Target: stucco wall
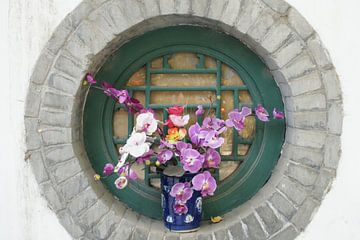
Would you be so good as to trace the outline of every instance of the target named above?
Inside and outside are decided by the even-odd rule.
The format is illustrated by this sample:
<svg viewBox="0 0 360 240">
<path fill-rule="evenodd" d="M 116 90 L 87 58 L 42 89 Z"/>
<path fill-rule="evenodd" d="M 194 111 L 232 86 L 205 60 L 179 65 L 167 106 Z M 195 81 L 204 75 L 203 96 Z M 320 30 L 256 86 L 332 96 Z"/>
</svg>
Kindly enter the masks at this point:
<svg viewBox="0 0 360 240">
<path fill-rule="evenodd" d="M 42 0 L 36 1 L 14 0 L 9 3 L 5 2 L 0 3 L 1 19 L 1 37 L 1 57 L 2 86 L 0 94 L 0 104 L 3 115 L 1 119 L 1 145 L 0 158 L 2 162 L 2 170 L 0 176 L 1 187 L 0 210 L 0 239 L 47 239 L 50 235 L 54 239 L 71 239 L 41 197 L 33 175 L 23 156 L 24 148 L 23 119 L 24 100 L 29 78 L 37 57 L 53 31 L 58 24 L 80 1 L 70 0 Z M 314 219 L 299 239 L 351 239 L 355 236 L 360 234 L 358 213 L 360 212 L 360 193 L 352 190 L 357 188 L 357 166 L 360 164 L 356 157 L 356 140 L 355 132 L 360 132 L 356 122 L 358 113 L 354 111 L 360 95 L 355 92 L 359 84 L 357 79 L 356 62 L 360 53 L 357 41 L 360 33 L 353 30 L 357 29 L 356 23 L 360 21 L 360 16 L 356 15 L 356 10 L 360 5 L 356 0 L 323 0 L 311 1 L 292 0 L 288 1 L 303 14 L 319 34 L 330 53 L 341 79 L 344 101 L 345 118 L 342 138 L 343 142 L 343 153 L 337 177 L 330 192 L 326 197 Z M 9 34 L 6 34 L 6 28 L 9 28 Z"/>
</svg>

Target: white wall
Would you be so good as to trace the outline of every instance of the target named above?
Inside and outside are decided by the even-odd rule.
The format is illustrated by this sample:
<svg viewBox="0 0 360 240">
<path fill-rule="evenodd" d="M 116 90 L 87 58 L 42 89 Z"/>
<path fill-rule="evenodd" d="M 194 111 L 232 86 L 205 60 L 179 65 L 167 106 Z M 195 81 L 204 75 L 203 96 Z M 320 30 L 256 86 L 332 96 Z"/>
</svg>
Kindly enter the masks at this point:
<svg viewBox="0 0 360 240">
<path fill-rule="evenodd" d="M 1 0 L 0 7 L 0 106 L 2 115 L 0 119 L 0 186 L 0 239 L 39 240 L 50 238 L 54 240 L 65 240 L 70 238 L 40 195 L 36 182 L 29 166 L 24 160 L 23 153 L 24 149 L 23 118 L 24 101 L 29 78 L 33 67 L 40 52 L 57 25 L 81 0 L 9 0 Z M 345 112 L 343 136 L 343 152 L 337 176 L 331 191 L 327 195 L 313 221 L 299 239 L 303 240 L 336 239 L 353 239 L 360 238 L 360 192 L 359 179 L 360 161 L 357 156 L 357 137 L 360 133 L 358 121 L 360 117 L 357 104 L 360 103 L 360 90 L 359 64 L 360 48 L 358 42 L 360 38 L 360 15 L 358 11 L 360 4 L 359 0 L 289 0 L 308 20 L 319 34 L 330 53 L 341 79 L 343 91 Z"/>
</svg>

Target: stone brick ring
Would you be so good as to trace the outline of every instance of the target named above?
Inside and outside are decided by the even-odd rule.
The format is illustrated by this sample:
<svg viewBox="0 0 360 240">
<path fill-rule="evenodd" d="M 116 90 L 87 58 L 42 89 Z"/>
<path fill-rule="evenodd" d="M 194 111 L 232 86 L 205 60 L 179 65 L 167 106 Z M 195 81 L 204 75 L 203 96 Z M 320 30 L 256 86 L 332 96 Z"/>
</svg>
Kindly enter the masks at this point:
<svg viewBox="0 0 360 240">
<path fill-rule="evenodd" d="M 342 102 L 340 84 L 333 65 L 318 36 L 304 18 L 293 8 L 282 0 L 85 0 L 67 16 L 57 28 L 39 57 L 30 81 L 26 102 L 25 119 L 27 154 L 43 196 L 47 199 L 49 206 L 56 214 L 60 222 L 74 239 L 265 239 L 294 239 L 308 224 L 334 179 L 340 155 L 340 137 L 342 126 Z M 81 87 L 85 74 L 89 71 L 95 72 L 115 50 L 131 39 L 151 30 L 180 24 L 202 26 L 226 33 L 238 39 L 247 45 L 266 63 L 281 91 L 286 109 L 286 137 L 281 156 L 269 180 L 253 198 L 225 215 L 222 223 L 210 224 L 204 223 L 198 232 L 191 234 L 177 234 L 166 231 L 159 220 L 152 220 L 133 211 L 117 200 L 101 185 L 93 181 L 94 172 L 86 155 L 82 137 L 82 112 L 86 91 Z"/>
</svg>

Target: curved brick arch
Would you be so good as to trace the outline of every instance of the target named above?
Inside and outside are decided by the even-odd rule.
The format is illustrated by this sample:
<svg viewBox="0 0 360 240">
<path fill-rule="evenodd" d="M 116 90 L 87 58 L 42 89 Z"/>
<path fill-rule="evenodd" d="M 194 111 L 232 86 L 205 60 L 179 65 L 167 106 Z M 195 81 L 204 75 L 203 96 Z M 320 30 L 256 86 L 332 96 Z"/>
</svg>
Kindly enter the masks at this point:
<svg viewBox="0 0 360 240">
<path fill-rule="evenodd" d="M 56 30 L 39 58 L 30 81 L 25 112 L 26 141 L 32 167 L 43 194 L 62 224 L 75 239 L 177 239 L 193 239 L 196 235 L 198 239 L 224 239 L 231 236 L 243 239 L 293 239 L 306 227 L 335 176 L 340 153 L 340 139 L 342 119 L 342 104 L 339 80 L 327 52 L 313 29 L 298 12 L 282 0 L 136 0 L 89 0 L 83 2 L 67 16 Z M 230 34 L 244 42 L 258 54 L 269 67 L 284 96 L 287 119 L 287 135 L 281 158 L 269 182 L 249 201 L 226 215 L 224 222 L 209 226 L 205 222 L 198 233 L 179 235 L 166 232 L 161 222 L 148 219 L 133 212 L 114 199 L 102 186 L 92 180 L 93 173 L 82 144 L 81 122 L 83 101 L 86 93 L 81 85 L 85 73 L 90 70 L 95 71 L 114 50 L 130 39 L 149 30 L 178 24 L 192 24 L 205 26 Z"/>
</svg>

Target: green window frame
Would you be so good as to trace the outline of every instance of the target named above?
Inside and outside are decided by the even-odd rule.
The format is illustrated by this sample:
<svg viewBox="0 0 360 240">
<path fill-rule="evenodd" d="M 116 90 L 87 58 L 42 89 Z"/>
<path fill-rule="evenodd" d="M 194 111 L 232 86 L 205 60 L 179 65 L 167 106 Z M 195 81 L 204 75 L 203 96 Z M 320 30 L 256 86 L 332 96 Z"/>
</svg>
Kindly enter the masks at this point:
<svg viewBox="0 0 360 240">
<path fill-rule="evenodd" d="M 152 108 L 163 109 L 171 105 L 151 105 L 150 100 L 150 92 L 163 90 L 170 91 L 214 91 L 218 97 L 223 90 L 234 92 L 234 108 L 241 108 L 242 106 L 239 102 L 239 90 L 248 90 L 253 100 L 252 108 L 258 104 L 262 104 L 268 109 L 278 108 L 283 111 L 283 104 L 280 91 L 266 66 L 257 55 L 238 40 L 226 34 L 202 27 L 192 26 L 178 26 L 160 29 L 149 32 L 130 41 L 118 49 L 105 63 L 96 75 L 97 79 L 104 80 L 119 88 L 127 88 L 130 93 L 140 90 L 145 92 L 145 105 Z M 233 136 L 233 156 L 223 156 L 222 161 L 232 160 L 242 161 L 241 166 L 225 180 L 219 183 L 215 196 L 205 199 L 203 207 L 204 211 L 204 219 L 223 214 L 238 206 L 251 198 L 265 184 L 278 160 L 285 135 L 285 121 L 271 121 L 265 124 L 257 119 L 255 136 L 250 140 L 241 139 L 235 130 Z M 101 172 L 104 165 L 108 162 L 116 163 L 118 158 L 118 151 L 114 145 L 123 143 L 127 140 L 114 138 L 112 122 L 114 111 L 119 110 L 119 105 L 97 90 L 90 89 L 86 99 L 83 122 L 84 141 L 87 154 L 92 166 L 97 173 Z M 125 190 L 119 190 L 114 187 L 115 176 L 106 178 L 101 181 L 115 197 L 136 211 L 151 218 L 161 219 L 160 192 L 149 186 L 149 179 L 160 176 L 149 173 L 149 168 L 145 166 L 145 179 L 144 184 L 133 180 Z M 162 73 L 171 73 L 175 74 L 190 73 L 206 74 L 211 73 L 216 74 L 216 85 L 205 87 L 169 87 L 151 86 L 150 79 L 151 74 L 160 74 Z M 167 67 L 167 56 L 177 52 L 192 52 L 197 54 L 199 58 L 199 63 L 195 69 L 175 70 Z M 221 63 L 226 64 L 236 71 L 244 82 L 246 86 L 221 86 Z M 132 74 L 146 65 L 145 87 L 126 87 L 126 83 Z M 236 155 L 239 143 L 251 144 L 249 152 L 245 158 Z M 216 69 L 204 69 L 204 58 L 205 54 L 217 60 Z M 163 57 L 163 69 L 151 69 L 150 62 L 159 57 Z M 213 106 L 216 110 L 216 115 L 221 116 L 219 98 Z M 132 115 L 128 114 L 128 134 L 132 129 Z M 192 108 L 197 107 L 190 105 L 187 107 Z M 165 109 L 162 114 L 166 117 Z M 214 176 L 219 177 L 217 171 Z"/>
</svg>

